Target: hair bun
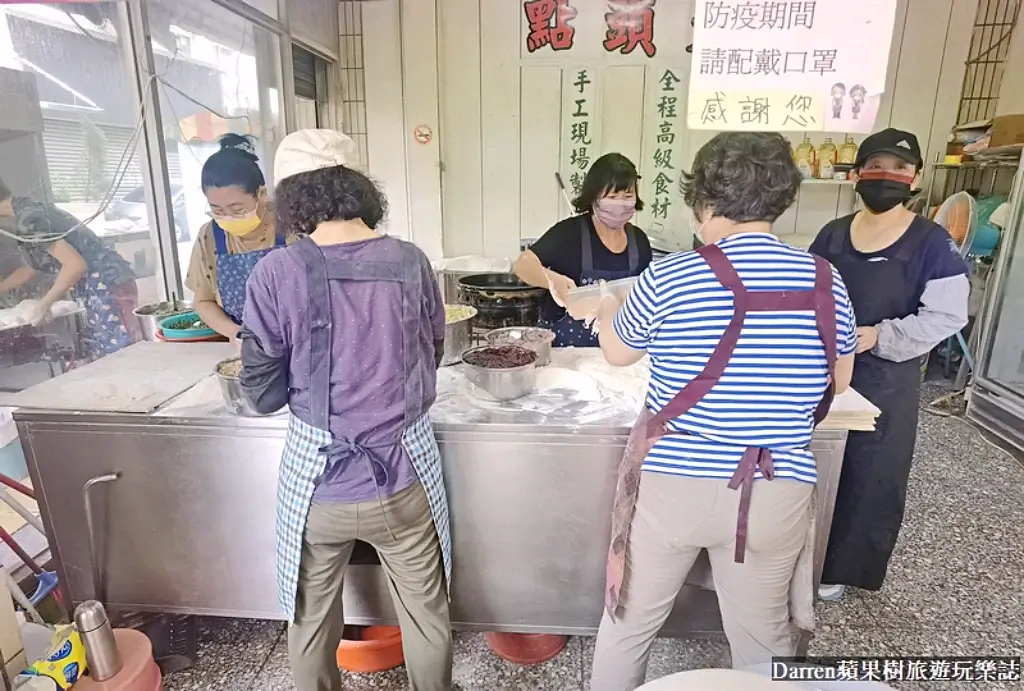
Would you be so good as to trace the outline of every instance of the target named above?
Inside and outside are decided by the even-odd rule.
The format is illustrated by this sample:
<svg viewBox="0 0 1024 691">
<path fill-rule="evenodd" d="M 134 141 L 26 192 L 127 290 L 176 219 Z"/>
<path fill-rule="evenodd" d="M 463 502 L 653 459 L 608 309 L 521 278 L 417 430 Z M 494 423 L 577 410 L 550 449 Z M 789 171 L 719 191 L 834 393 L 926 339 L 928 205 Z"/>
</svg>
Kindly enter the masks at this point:
<svg viewBox="0 0 1024 691">
<path fill-rule="evenodd" d="M 234 150 L 251 156 L 254 160 L 258 160 L 252 135 L 243 135 L 234 133 L 230 133 L 222 136 L 219 140 L 220 149 L 223 151 L 228 150 Z"/>
</svg>

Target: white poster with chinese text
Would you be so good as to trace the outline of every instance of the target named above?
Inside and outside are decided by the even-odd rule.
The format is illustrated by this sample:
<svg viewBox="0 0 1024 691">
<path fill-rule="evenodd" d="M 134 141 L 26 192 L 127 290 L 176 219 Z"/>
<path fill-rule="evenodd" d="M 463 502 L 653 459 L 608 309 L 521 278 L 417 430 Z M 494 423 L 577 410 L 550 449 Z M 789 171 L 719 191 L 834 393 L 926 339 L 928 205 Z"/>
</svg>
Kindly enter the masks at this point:
<svg viewBox="0 0 1024 691">
<path fill-rule="evenodd" d="M 696 0 L 693 51 L 689 89 L 687 122 L 690 129 L 765 131 L 811 131 L 865 133 L 872 131 L 885 84 L 898 0 Z"/>
</svg>

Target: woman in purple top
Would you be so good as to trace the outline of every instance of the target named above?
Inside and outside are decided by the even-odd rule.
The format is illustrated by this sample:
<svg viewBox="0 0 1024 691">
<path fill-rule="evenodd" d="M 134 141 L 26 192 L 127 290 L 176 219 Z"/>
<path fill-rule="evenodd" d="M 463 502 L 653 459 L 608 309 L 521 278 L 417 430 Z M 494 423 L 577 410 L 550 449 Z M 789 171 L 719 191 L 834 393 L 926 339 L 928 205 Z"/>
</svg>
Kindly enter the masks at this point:
<svg viewBox="0 0 1024 691">
<path fill-rule="evenodd" d="M 452 648 L 448 601 L 451 562 L 447 503 L 441 475 L 440 456 L 427 412 L 435 397 L 436 371 L 443 348 L 445 317 L 440 291 L 428 259 L 415 245 L 376 232 L 386 212 L 386 200 L 374 183 L 357 169 L 355 144 L 344 134 L 328 130 L 301 130 L 284 138 L 275 157 L 277 225 L 282 232 L 308 235 L 287 248 L 267 255 L 255 266 L 248 281 L 242 328 L 242 385 L 250 402 L 259 412 L 272 412 L 288 404 L 291 416 L 278 480 L 277 553 L 279 600 L 291 623 L 288 634 L 291 664 L 297 691 L 338 691 L 342 686 L 335 656 L 344 623 L 341 592 L 346 568 L 357 539 L 373 545 L 380 557 L 401 627 L 410 688 L 416 691 L 447 691 L 451 686 Z"/>
</svg>

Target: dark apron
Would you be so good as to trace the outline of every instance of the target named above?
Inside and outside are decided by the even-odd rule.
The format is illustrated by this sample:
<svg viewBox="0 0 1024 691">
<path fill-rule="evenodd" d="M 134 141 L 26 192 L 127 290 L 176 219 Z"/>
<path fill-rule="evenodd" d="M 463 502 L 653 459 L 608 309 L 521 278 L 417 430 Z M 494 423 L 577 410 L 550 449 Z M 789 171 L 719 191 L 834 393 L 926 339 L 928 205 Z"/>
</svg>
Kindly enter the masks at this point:
<svg viewBox="0 0 1024 691">
<path fill-rule="evenodd" d="M 882 586 L 902 522 L 917 431 L 921 375 L 919 358 L 900 363 L 884 360 L 866 351 L 856 356 L 851 386 L 881 410 L 874 432 L 849 432 L 821 583 L 877 590 Z M 841 274 L 849 292 L 858 326 L 873 326 L 884 320 L 902 318 L 913 312 L 914 288 L 907 283 L 907 265 L 928 234 L 913 224 L 895 256 L 885 261 L 867 261 L 853 249 L 848 226 L 834 231 L 828 241 L 826 257 Z"/>
<path fill-rule="evenodd" d="M 413 346 L 420 327 L 419 301 L 423 291 L 420 264 L 413 255 L 405 263 L 328 259 L 312 239 L 304 238 L 293 245 L 302 259 L 310 279 L 309 305 L 311 362 L 310 381 L 310 418 L 307 423 L 322 430 L 330 431 L 330 383 L 332 372 L 332 319 L 330 293 L 332 282 L 355 281 L 395 282 L 401 284 L 403 299 L 402 313 L 404 348 L 405 408 L 404 425 L 393 437 L 368 446 L 351 439 L 334 437 L 331 443 L 319 450 L 327 456 L 327 466 L 321 478 L 328 478 L 336 471 L 338 464 L 360 460 L 366 463 L 379 488 L 388 482 L 386 466 L 380 455 L 382 449 L 402 443 L 403 431 L 424 413 L 423 378 L 418 370 L 420 363 Z"/>
<path fill-rule="evenodd" d="M 586 215 L 580 215 L 581 264 L 582 270 L 579 285 L 595 284 L 601 281 L 617 280 L 638 275 L 640 261 L 636 231 L 630 226 L 626 225 L 628 270 L 601 270 L 594 267 L 591 229 Z M 574 319 L 566 313 L 562 318 L 553 322 L 545 319 L 540 320 L 540 325 L 555 332 L 554 347 L 595 347 L 599 345 L 597 336 L 587 327 L 583 321 Z"/>
<path fill-rule="evenodd" d="M 246 283 L 253 269 L 260 259 L 271 251 L 285 246 L 285 239 L 278 235 L 273 248 L 236 253 L 228 253 L 226 232 L 213 220 L 212 229 L 215 246 L 217 273 L 217 288 L 221 306 L 225 313 L 234 320 L 236 324 L 241 324 L 246 296 Z"/>
<path fill-rule="evenodd" d="M 615 619 L 625 573 L 626 552 L 631 524 L 639 491 L 642 464 L 654 445 L 662 436 L 681 433 L 668 430 L 668 423 L 684 414 L 699 402 L 718 382 L 725 370 L 737 345 L 747 312 L 814 311 L 818 334 L 824 346 L 828 368 L 828 388 L 814 415 L 815 426 L 827 416 L 834 394 L 834 374 L 837 355 L 837 334 L 835 305 L 832 290 L 832 269 L 825 260 L 815 256 L 815 284 L 812 291 L 747 291 L 733 265 L 718 245 L 706 245 L 696 251 L 707 263 L 720 283 L 732 292 L 734 300 L 734 314 L 720 341 L 701 372 L 673 397 L 663 409 L 654 415 L 645 405 L 631 431 L 619 469 L 612 519 L 612 534 L 607 563 L 606 611 Z M 744 562 L 750 498 L 757 470 L 769 481 L 774 477 L 773 459 L 769 448 L 750 447 L 746 449 L 728 487 L 741 491 L 736 533 L 735 562 Z"/>
</svg>

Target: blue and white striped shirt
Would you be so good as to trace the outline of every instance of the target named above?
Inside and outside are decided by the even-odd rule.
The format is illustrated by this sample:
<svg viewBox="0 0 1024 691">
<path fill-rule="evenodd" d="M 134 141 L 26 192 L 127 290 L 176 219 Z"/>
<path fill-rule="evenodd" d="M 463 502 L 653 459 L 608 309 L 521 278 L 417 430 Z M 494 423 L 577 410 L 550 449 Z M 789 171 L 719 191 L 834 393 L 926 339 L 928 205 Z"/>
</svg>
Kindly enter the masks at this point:
<svg viewBox="0 0 1024 691">
<path fill-rule="evenodd" d="M 670 429 L 687 435 L 668 435 L 657 442 L 644 463 L 643 470 L 698 477 L 731 478 L 747 446 L 763 447 L 772 450 L 776 477 L 816 483 L 815 461 L 809 447 L 813 426 L 813 414 L 826 389 L 827 367 L 824 348 L 819 338 L 813 312 L 748 312 L 735 352 L 720 380 L 694 408 L 669 423 Z M 651 376 L 646 405 L 656 412 L 702 370 L 723 335 L 734 311 L 732 294 L 716 278 L 708 265 L 696 252 L 684 252 L 652 265 L 641 275 L 615 320 L 616 333 L 627 346 L 649 352 Z M 717 243 L 735 267 L 745 287 L 751 291 L 812 290 L 816 266 L 810 253 L 787 245 L 769 233 L 750 233 L 729 237 Z M 847 290 L 838 272 L 833 268 L 833 290 L 837 314 L 838 355 L 852 354 L 856 347 L 856 322 Z"/>
</svg>

